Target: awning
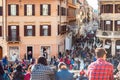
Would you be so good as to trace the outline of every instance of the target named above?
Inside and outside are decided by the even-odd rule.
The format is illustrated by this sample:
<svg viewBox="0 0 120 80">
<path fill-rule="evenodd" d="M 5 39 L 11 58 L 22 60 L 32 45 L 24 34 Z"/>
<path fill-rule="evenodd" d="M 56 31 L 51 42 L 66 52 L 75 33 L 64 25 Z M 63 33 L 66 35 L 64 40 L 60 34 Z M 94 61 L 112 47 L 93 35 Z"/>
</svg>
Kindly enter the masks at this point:
<svg viewBox="0 0 120 80">
<path fill-rule="evenodd" d="M 109 49 L 110 47 L 110 45 L 105 45 L 104 48 Z"/>
<path fill-rule="evenodd" d="M 116 49 L 120 49 L 120 45 L 116 45 Z"/>
</svg>

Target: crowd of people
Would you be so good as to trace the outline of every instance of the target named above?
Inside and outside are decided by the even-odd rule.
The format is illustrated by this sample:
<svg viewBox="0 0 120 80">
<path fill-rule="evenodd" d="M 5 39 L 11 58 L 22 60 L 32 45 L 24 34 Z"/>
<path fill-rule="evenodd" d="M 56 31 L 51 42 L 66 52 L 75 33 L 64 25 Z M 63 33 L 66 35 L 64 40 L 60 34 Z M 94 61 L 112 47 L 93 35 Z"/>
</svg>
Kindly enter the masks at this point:
<svg viewBox="0 0 120 80">
<path fill-rule="evenodd" d="M 28 62 L 26 62 L 23 58 L 22 61 L 16 61 L 11 63 L 7 60 L 7 56 L 5 56 L 2 60 L 1 64 L 0 65 L 0 80 L 115 80 L 113 79 L 114 77 L 114 65 L 111 63 L 106 61 L 106 55 L 107 53 L 105 49 L 101 48 L 96 48 L 95 51 L 96 56 L 97 56 L 96 60 L 91 62 L 88 66 L 86 70 L 87 70 L 87 73 L 86 73 L 84 68 L 80 70 L 81 69 L 76 69 L 80 71 L 79 76 L 76 76 L 76 78 L 74 78 L 74 73 L 73 73 L 68 70 L 72 69 L 70 67 L 72 61 L 71 59 L 70 64 L 67 64 L 67 62 L 65 62 L 65 59 L 60 61 L 57 65 L 57 69 L 55 68 L 51 68 L 50 65 L 51 63 L 48 64 L 47 59 L 44 57 L 38 57 L 38 60 L 32 59 Z M 120 62 L 117 67 L 118 70 L 117 75 L 118 77 L 120 74 Z M 60 53 L 59 55 L 59 56 L 61 60 Z M 67 57 L 69 60 L 70 55 L 69 57 Z M 115 77 L 117 78 L 116 75 Z M 118 78 L 120 78 L 119 76 Z"/>
<path fill-rule="evenodd" d="M 74 48 L 70 50 L 66 50 L 66 51 L 62 53 L 60 52 L 59 51 L 58 56 L 54 56 L 52 57 L 50 62 L 47 61 L 47 56 L 46 58 L 43 54 L 43 57 L 39 57 L 37 60 L 33 58 L 29 59 L 30 60 L 26 62 L 26 58 L 19 61 L 16 58 L 15 62 L 9 62 L 7 56 L 4 57 L 0 65 L 0 80 L 89 80 L 87 79 L 92 80 L 114 80 L 113 77 L 113 76 L 119 80 L 120 78 L 120 54 L 116 54 L 116 56 L 112 57 L 106 58 L 106 53 L 105 49 L 101 48 L 97 48 L 101 43 L 99 39 L 98 38 L 94 36 L 91 38 L 88 37 L 90 36 L 82 37 L 84 36 L 80 36 L 80 38 L 76 40 L 76 42 Z M 74 73 L 73 73 L 68 70 L 77 70 L 79 71 L 79 75 L 76 75 L 75 79 L 74 77 Z M 53 65 L 55 68 L 50 67 Z M 106 74 L 106 73 L 110 73 L 111 74 Z M 109 71 L 106 70 L 109 69 Z M 93 70 L 95 71 L 92 71 Z M 97 74 L 98 73 L 100 74 Z M 114 76 L 115 75 L 117 76 Z M 110 79 L 107 79 L 108 78 Z"/>
</svg>

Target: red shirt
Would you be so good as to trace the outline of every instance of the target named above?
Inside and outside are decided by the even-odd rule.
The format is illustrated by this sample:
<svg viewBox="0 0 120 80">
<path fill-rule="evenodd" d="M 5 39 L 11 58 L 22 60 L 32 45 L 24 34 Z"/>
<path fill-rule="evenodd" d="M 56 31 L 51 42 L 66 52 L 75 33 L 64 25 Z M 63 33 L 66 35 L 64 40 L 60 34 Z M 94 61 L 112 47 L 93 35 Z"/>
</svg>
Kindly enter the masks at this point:
<svg viewBox="0 0 120 80">
<path fill-rule="evenodd" d="M 31 72 L 30 74 L 29 72 L 25 74 L 24 79 L 25 80 L 30 80 L 30 76 Z"/>
<path fill-rule="evenodd" d="M 100 58 L 98 59 L 96 59 L 98 60 L 92 63 L 88 66 L 88 76 L 89 80 L 114 80 L 113 75 L 113 65 L 110 63 Z"/>
<path fill-rule="evenodd" d="M 84 75 L 85 73 L 83 69 L 81 72 L 80 70 L 80 75 Z"/>
</svg>

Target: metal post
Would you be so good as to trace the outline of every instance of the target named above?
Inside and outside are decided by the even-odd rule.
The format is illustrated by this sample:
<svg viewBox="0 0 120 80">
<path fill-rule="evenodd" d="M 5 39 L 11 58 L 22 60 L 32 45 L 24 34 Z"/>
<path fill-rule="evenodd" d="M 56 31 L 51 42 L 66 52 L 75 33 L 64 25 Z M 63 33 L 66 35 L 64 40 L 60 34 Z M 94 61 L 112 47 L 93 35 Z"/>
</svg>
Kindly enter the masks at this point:
<svg viewBox="0 0 120 80">
<path fill-rule="evenodd" d="M 59 10 L 60 22 L 60 28 L 61 26 L 61 0 L 60 1 L 60 6 Z"/>
</svg>

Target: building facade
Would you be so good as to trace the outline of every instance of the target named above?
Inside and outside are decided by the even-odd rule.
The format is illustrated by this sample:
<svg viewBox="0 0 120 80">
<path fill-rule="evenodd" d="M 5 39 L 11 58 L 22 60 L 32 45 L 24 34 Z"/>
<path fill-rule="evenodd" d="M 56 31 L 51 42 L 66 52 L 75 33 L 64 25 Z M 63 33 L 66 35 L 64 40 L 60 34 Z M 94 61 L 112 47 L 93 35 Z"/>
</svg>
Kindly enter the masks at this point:
<svg viewBox="0 0 120 80">
<path fill-rule="evenodd" d="M 0 2 L 0 58 L 2 58 L 3 48 L 3 37 L 2 36 L 3 32 L 2 34 L 3 23 L 1 22 L 3 22 L 2 18 L 3 19 L 2 15 L 3 15 L 2 11 L 3 13 L 3 9 L 2 0 Z"/>
<path fill-rule="evenodd" d="M 81 21 L 81 18 L 78 18 L 77 15 L 79 15 L 79 10 L 80 12 L 81 8 L 79 0 L 1 0 L 0 5 L 0 60 L 3 56 L 7 55 L 9 59 L 10 60 L 14 61 L 17 57 L 17 59 L 21 59 L 24 58 L 29 59 L 29 57 L 34 58 L 32 57 L 36 58 L 39 56 L 47 56 L 47 57 L 49 61 L 51 57 L 56 56 L 57 56 L 59 52 L 64 52 L 67 48 L 69 51 L 72 47 L 73 41 L 73 36 L 75 36 L 78 32 L 77 28 L 78 29 L 80 24 L 77 22 Z M 85 18 L 87 14 L 87 13 L 83 14 L 80 15 L 83 15 Z"/>
<path fill-rule="evenodd" d="M 77 22 L 76 17 L 77 4 L 77 0 L 67 0 L 67 9 L 68 7 L 67 12 L 67 22 L 69 29 L 70 32 L 67 34 L 65 41 L 66 42 L 65 45 L 66 43 L 65 49 L 67 50 L 71 50 L 73 41 L 73 37 L 76 33 L 77 26 L 76 22 L 77 24 L 76 20 Z"/>
<path fill-rule="evenodd" d="M 7 48 L 4 47 L 2 48 L 5 48 L 6 54 L 3 55 L 7 55 L 10 60 L 20 59 L 24 58 L 28 59 L 29 57 L 33 58 L 32 57 L 36 58 L 39 56 L 47 56 L 47 57 L 49 61 L 52 56 L 57 56 L 58 52 L 61 52 L 65 50 L 65 35 L 68 29 L 67 28 L 67 1 L 65 0 L 2 0 L 6 2 L 5 3 L 4 7 L 6 17 L 4 17 L 4 23 L 5 29 L 3 30 L 5 35 L 6 39 L 4 39 Z M 0 24 L 1 26 L 3 25 L 1 24 Z M 0 41 L 0 42 L 4 42 L 2 41 Z"/>
<path fill-rule="evenodd" d="M 116 56 L 114 55 L 120 52 L 120 16 L 119 18 L 120 14 L 120 1 L 118 0 L 98 0 L 99 2 L 99 11 L 100 25 L 99 29 L 97 33 L 97 38 L 98 36 L 103 44 L 102 46 L 108 51 L 110 57 L 112 54 L 112 56 Z"/>
</svg>

